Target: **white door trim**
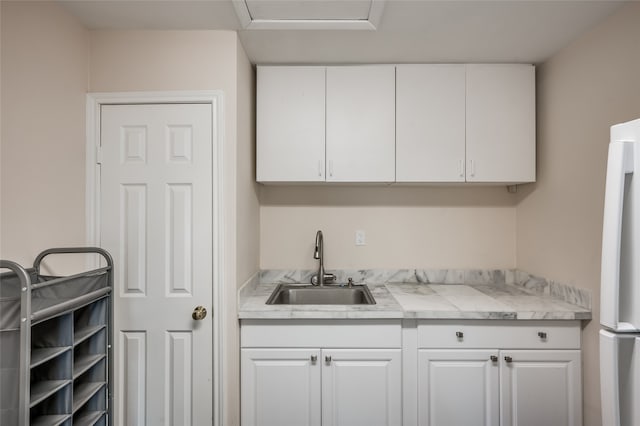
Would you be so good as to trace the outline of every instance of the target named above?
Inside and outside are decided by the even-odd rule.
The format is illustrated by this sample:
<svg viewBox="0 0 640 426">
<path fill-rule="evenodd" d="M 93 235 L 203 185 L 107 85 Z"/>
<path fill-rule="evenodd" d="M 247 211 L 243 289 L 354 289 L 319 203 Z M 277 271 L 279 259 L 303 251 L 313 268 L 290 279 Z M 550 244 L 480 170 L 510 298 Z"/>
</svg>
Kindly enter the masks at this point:
<svg viewBox="0 0 640 426">
<path fill-rule="evenodd" d="M 223 190 L 224 168 L 224 99 L 222 90 L 206 91 L 140 92 L 87 93 L 86 112 L 86 241 L 88 246 L 99 245 L 100 215 L 100 176 L 98 172 L 100 133 L 100 109 L 102 105 L 121 104 L 199 103 L 212 105 L 212 152 L 214 156 L 212 163 L 213 213 L 213 239 L 212 243 L 213 251 L 212 267 L 213 271 L 213 355 L 213 426 L 221 426 L 223 417 L 222 390 L 222 376 L 224 361 L 222 346 L 224 339 L 224 319 L 225 293 L 222 285 L 225 281 L 224 254 L 223 250 L 225 237 L 224 230 Z"/>
</svg>

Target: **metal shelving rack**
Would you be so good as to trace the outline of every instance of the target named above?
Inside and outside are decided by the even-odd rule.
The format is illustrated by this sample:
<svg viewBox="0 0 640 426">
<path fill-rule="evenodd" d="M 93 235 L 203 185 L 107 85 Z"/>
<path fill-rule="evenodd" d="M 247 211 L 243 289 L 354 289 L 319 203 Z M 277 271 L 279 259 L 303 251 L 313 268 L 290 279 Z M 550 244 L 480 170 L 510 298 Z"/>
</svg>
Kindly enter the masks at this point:
<svg viewBox="0 0 640 426">
<path fill-rule="evenodd" d="M 2 348 L 0 359 L 0 424 L 63 426 L 110 426 L 112 422 L 110 412 L 112 393 L 112 312 L 113 262 L 109 253 L 99 248 L 83 247 L 79 248 L 53 248 L 42 252 L 35 259 L 33 268 L 25 269 L 15 262 L 0 260 L 0 267 L 11 271 L 0 276 L 0 344 Z M 70 276 L 60 277 L 41 275 L 40 266 L 45 256 L 71 253 L 96 253 L 104 258 L 107 266 Z"/>
</svg>

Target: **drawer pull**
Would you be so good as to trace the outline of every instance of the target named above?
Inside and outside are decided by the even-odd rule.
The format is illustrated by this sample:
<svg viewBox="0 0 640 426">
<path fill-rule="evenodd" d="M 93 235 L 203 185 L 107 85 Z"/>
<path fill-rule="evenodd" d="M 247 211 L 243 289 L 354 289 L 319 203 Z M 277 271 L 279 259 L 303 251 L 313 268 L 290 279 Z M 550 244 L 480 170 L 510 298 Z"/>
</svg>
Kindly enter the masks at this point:
<svg viewBox="0 0 640 426">
<path fill-rule="evenodd" d="M 312 364 L 315 364 L 317 361 L 317 355 L 311 355 L 310 359 Z"/>
<path fill-rule="evenodd" d="M 537 333 L 540 338 L 541 339 L 546 340 L 547 338 L 547 333 L 545 332 L 539 332 Z"/>
<path fill-rule="evenodd" d="M 498 357 L 495 355 L 491 355 L 490 358 L 491 362 L 495 362 L 494 363 L 498 361 Z"/>
<path fill-rule="evenodd" d="M 459 331 L 458 331 L 455 333 L 457 338 L 460 339 L 462 339 L 464 337 L 464 333 Z"/>
<path fill-rule="evenodd" d="M 512 357 L 508 356 L 505 356 L 504 359 L 507 363 L 512 363 L 513 360 Z"/>
<path fill-rule="evenodd" d="M 331 356 L 325 356 L 325 361 L 327 364 L 331 364 L 332 358 Z"/>
</svg>

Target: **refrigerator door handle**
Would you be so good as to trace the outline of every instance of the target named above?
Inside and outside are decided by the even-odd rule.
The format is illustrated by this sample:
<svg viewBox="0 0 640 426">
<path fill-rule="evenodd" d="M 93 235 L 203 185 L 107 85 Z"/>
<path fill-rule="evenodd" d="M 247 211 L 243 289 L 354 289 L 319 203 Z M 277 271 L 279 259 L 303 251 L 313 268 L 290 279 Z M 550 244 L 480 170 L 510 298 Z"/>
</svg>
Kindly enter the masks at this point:
<svg viewBox="0 0 640 426">
<path fill-rule="evenodd" d="M 619 312 L 621 242 L 622 217 L 624 198 L 625 175 L 633 172 L 633 142 L 612 141 L 609 146 L 609 153 L 607 167 L 606 186 L 604 212 L 601 275 L 601 323 L 606 327 L 620 331 L 636 331 L 632 324 L 620 323 Z"/>
<path fill-rule="evenodd" d="M 608 426 L 620 426 L 619 372 L 618 337 L 614 334 L 604 330 L 600 330 L 600 377 L 601 395 L 602 417 L 602 424 Z"/>
</svg>

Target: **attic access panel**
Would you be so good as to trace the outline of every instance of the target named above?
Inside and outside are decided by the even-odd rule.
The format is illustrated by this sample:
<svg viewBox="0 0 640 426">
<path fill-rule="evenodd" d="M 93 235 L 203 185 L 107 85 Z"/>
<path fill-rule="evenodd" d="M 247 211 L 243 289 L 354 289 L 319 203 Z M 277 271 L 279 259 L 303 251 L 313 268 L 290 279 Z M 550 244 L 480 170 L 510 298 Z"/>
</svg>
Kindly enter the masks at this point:
<svg viewBox="0 0 640 426">
<path fill-rule="evenodd" d="M 313 29 L 337 29 L 376 30 L 384 8 L 384 0 L 232 0 L 243 29 L 288 29 L 292 30 Z"/>
</svg>

